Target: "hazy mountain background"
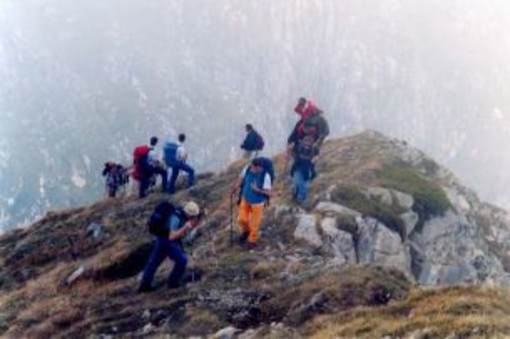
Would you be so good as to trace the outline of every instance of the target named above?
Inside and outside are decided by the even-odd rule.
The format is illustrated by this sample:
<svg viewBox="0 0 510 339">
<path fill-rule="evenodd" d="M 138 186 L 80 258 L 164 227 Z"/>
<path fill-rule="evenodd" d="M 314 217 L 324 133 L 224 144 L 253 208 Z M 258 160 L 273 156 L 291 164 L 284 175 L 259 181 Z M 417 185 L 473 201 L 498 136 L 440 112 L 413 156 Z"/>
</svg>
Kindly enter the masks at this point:
<svg viewBox="0 0 510 339">
<path fill-rule="evenodd" d="M 184 130 L 188 134 L 191 163 L 200 171 L 218 169 L 236 157 L 245 122 L 253 122 L 265 135 L 269 154 L 282 149 L 288 132 L 297 117 L 291 110 L 300 95 L 313 97 L 326 112 L 333 134 L 338 136 L 370 128 L 407 141 L 424 150 L 457 173 L 463 181 L 477 190 L 482 199 L 510 208 L 510 155 L 505 148 L 510 137 L 510 3 L 506 0 L 344 0 L 106 0 L 102 1 L 30 0 L 0 0 L 0 228 L 10 227 L 30 220 L 48 210 L 87 202 L 103 196 L 103 184 L 100 174 L 104 161 L 111 159 L 129 163 L 133 147 L 147 141 L 152 134 L 166 138 Z"/>
</svg>

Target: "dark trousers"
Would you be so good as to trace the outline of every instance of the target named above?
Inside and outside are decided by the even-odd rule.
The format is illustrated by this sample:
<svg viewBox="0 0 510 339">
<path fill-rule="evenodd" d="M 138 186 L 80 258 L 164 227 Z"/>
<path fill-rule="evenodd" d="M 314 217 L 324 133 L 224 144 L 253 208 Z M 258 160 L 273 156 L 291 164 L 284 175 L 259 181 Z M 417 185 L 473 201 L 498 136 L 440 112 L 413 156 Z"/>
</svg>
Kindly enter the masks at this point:
<svg viewBox="0 0 510 339">
<path fill-rule="evenodd" d="M 173 268 L 169 276 L 168 281 L 168 285 L 177 285 L 185 271 L 187 264 L 187 257 L 180 244 L 165 237 L 157 237 L 153 250 L 145 266 L 142 281 L 142 286 L 151 286 L 155 273 L 157 269 L 166 257 L 167 257 L 175 263 Z"/>
<path fill-rule="evenodd" d="M 162 167 L 158 166 L 156 166 L 152 168 L 152 174 L 161 176 L 162 185 L 162 189 L 163 191 L 167 191 L 168 187 L 168 175 L 167 170 Z"/>
<path fill-rule="evenodd" d="M 174 164 L 173 164 L 168 167 L 172 169 L 172 174 L 170 180 L 168 188 L 168 192 L 170 193 L 174 193 L 175 191 L 175 184 L 180 171 L 182 170 L 188 174 L 188 188 L 194 185 L 194 178 L 195 172 L 193 168 L 186 163 L 182 162 Z"/>
<path fill-rule="evenodd" d="M 151 181 L 151 177 L 149 176 L 145 176 L 139 180 L 139 198 L 144 198 L 147 194 L 147 192 L 150 186 Z"/>
</svg>

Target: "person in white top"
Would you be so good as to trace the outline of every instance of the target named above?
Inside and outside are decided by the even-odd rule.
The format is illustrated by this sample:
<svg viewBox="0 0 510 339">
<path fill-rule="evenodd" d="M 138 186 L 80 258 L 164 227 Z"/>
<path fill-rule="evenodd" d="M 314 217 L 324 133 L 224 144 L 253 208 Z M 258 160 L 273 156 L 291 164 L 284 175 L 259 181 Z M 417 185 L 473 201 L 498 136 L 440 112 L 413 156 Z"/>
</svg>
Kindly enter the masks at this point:
<svg viewBox="0 0 510 339">
<path fill-rule="evenodd" d="M 175 156 L 176 161 L 167 160 L 167 165 L 172 169 L 172 173 L 168 187 L 168 192 L 171 194 L 175 193 L 175 184 L 179 174 L 181 170 L 187 173 L 188 177 L 188 188 L 194 185 L 194 178 L 195 172 L 193 168 L 187 163 L 187 159 L 188 155 L 184 146 L 184 143 L 186 139 L 186 135 L 182 133 L 178 137 L 178 144 Z"/>
<path fill-rule="evenodd" d="M 168 175 L 167 171 L 165 167 L 160 159 L 159 153 L 156 147 L 158 143 L 158 138 L 154 136 L 150 140 L 150 150 L 148 154 L 148 163 L 151 169 L 152 175 L 157 175 L 161 176 L 162 191 L 166 191 L 168 182 Z"/>
</svg>

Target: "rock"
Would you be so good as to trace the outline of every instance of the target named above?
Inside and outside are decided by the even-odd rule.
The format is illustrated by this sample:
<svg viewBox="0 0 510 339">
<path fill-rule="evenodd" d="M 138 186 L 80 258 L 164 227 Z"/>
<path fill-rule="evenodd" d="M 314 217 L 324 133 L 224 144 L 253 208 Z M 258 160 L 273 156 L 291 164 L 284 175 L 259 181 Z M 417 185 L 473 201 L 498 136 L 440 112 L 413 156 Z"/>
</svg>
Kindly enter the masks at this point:
<svg viewBox="0 0 510 339">
<path fill-rule="evenodd" d="M 356 263 L 356 255 L 354 242 L 351 234 L 343 230 L 338 229 L 336 226 L 336 218 L 324 218 L 321 223 L 321 228 L 324 234 L 329 238 L 328 240 L 330 243 L 332 249 L 332 253 L 337 260 L 334 264 L 339 264 L 339 261 L 345 262 Z"/>
<path fill-rule="evenodd" d="M 296 239 L 300 239 L 304 240 L 310 244 L 318 247 L 322 245 L 322 241 L 317 230 L 316 225 L 316 218 L 314 215 L 306 214 L 302 214 L 298 216 L 298 224 L 294 232 L 294 236 Z"/>
<path fill-rule="evenodd" d="M 393 200 L 391 191 L 385 188 L 379 187 L 368 187 L 366 191 L 367 194 L 369 198 L 375 197 L 376 198 L 380 199 L 381 202 L 387 205 L 393 205 Z"/>
<path fill-rule="evenodd" d="M 398 205 L 403 208 L 406 209 L 411 210 L 414 204 L 414 200 L 413 196 L 397 191 L 393 190 L 392 192 L 397 201 Z"/>
<path fill-rule="evenodd" d="M 142 315 L 142 318 L 146 320 L 150 318 L 151 314 L 150 310 L 145 310 Z"/>
<path fill-rule="evenodd" d="M 149 334 L 154 331 L 156 327 L 150 323 L 144 326 L 142 331 L 143 335 L 145 335 Z"/>
<path fill-rule="evenodd" d="M 419 217 L 417 213 L 410 211 L 400 215 L 400 217 L 404 223 L 406 227 L 406 235 L 409 236 L 414 230 L 419 220 Z"/>
<path fill-rule="evenodd" d="M 361 263 L 365 263 L 378 264 L 384 266 L 397 268 L 412 279 L 411 268 L 411 259 L 408 247 L 403 245 L 398 234 L 390 230 L 381 223 L 374 219 L 370 218 L 358 218 L 357 221 L 359 228 L 359 234 L 357 250 L 358 250 L 358 258 Z"/>
<path fill-rule="evenodd" d="M 420 329 L 415 331 L 410 335 L 409 339 L 427 339 L 432 337 L 431 334 L 431 330 L 429 329 Z"/>
<path fill-rule="evenodd" d="M 347 215 L 355 217 L 361 217 L 361 213 L 357 211 L 341 205 L 335 203 L 329 202 L 319 202 L 315 208 L 317 211 L 325 213 L 331 213 L 336 214 Z"/>
<path fill-rule="evenodd" d="M 234 337 L 239 331 L 239 330 L 232 326 L 230 326 L 220 330 L 213 335 L 213 338 L 218 339 L 230 339 Z"/>
<path fill-rule="evenodd" d="M 101 236 L 103 230 L 103 226 L 97 223 L 90 223 L 86 231 L 87 237 L 90 237 L 97 238 Z"/>
<path fill-rule="evenodd" d="M 72 284 L 83 275 L 84 272 L 85 274 L 85 268 L 84 266 L 80 266 L 71 273 L 65 281 L 66 285 L 70 285 Z"/>
</svg>

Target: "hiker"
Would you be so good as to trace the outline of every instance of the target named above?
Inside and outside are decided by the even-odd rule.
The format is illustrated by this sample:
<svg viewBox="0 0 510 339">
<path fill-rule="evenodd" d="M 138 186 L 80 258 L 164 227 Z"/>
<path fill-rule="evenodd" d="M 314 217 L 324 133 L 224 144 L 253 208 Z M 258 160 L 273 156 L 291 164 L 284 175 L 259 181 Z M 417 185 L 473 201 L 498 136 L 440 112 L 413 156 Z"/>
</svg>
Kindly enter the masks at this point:
<svg viewBox="0 0 510 339">
<path fill-rule="evenodd" d="M 308 135 L 312 136 L 314 139 L 314 143 L 319 152 L 325 138 L 329 135 L 329 126 L 327 121 L 324 116 L 323 111 L 319 108 L 310 100 L 304 98 L 300 98 L 296 107 L 295 111 L 300 117 L 287 141 L 289 151 L 303 138 Z"/>
<path fill-rule="evenodd" d="M 168 185 L 167 192 L 171 194 L 175 193 L 175 184 L 179 174 L 181 170 L 187 173 L 188 177 L 188 188 L 194 186 L 194 178 L 195 172 L 193 168 L 187 163 L 187 153 L 185 148 L 183 145 L 186 139 L 186 135 L 181 133 L 178 137 L 178 143 L 167 142 L 164 147 L 164 159 L 167 167 L 172 169 L 172 174 Z"/>
<path fill-rule="evenodd" d="M 240 147 L 245 151 L 243 157 L 243 158 L 247 159 L 251 159 L 258 156 L 259 151 L 261 151 L 264 147 L 264 141 L 261 135 L 255 130 L 251 124 L 246 124 L 245 127 L 247 133 L 245 138 L 243 142 Z"/>
<path fill-rule="evenodd" d="M 318 154 L 317 146 L 314 145 L 314 140 L 312 136 L 306 136 L 294 145 L 292 150 L 293 156 L 293 163 L 291 169 L 291 174 L 294 186 L 294 190 L 293 199 L 299 203 L 303 202 L 306 200 L 310 183 L 314 178 L 316 174 L 315 171 L 315 165 L 313 161 L 314 157 Z"/>
<path fill-rule="evenodd" d="M 263 214 L 265 204 L 272 195 L 272 179 L 268 167 L 265 163 L 265 158 L 258 157 L 252 160 L 250 165 L 246 166 L 231 190 L 231 194 L 235 194 L 240 189 L 241 195 L 238 219 L 242 233 L 239 239 L 239 243 L 243 245 L 247 242 L 248 249 L 254 249 L 258 247 L 258 233 Z"/>
<path fill-rule="evenodd" d="M 145 266 L 142 279 L 139 288 L 139 292 L 149 292 L 153 290 L 152 283 L 156 270 L 166 257 L 175 262 L 173 268 L 168 278 L 167 283 L 168 288 L 176 288 L 180 286 L 181 279 L 185 272 L 188 260 L 183 248 L 181 241 L 192 230 L 198 225 L 201 218 L 201 212 L 199 206 L 194 202 L 190 201 L 185 204 L 183 208 L 174 205 L 168 202 L 162 202 L 156 208 L 149 221 L 149 231 L 156 236 L 155 244 L 148 260 Z"/>
<path fill-rule="evenodd" d="M 167 189 L 168 183 L 167 184 L 168 178 L 168 174 L 167 170 L 161 160 L 160 161 L 159 153 L 156 148 L 158 141 L 157 137 L 153 136 L 150 140 L 150 150 L 148 154 L 148 159 L 149 165 L 151 169 L 151 178 L 157 175 L 161 176 L 161 180 L 162 190 L 164 193 Z"/>
<path fill-rule="evenodd" d="M 144 198 L 146 195 L 151 182 L 152 173 L 152 169 L 149 163 L 149 153 L 151 149 L 148 145 L 142 145 L 136 147 L 133 153 L 133 157 L 132 176 L 134 180 L 138 185 L 138 194 L 139 198 Z"/>
<path fill-rule="evenodd" d="M 104 168 L 101 175 L 105 177 L 105 186 L 108 197 L 116 197 L 116 194 L 119 188 L 124 187 L 129 181 L 129 177 L 127 173 L 127 169 L 124 168 L 121 164 L 117 164 L 111 161 L 104 164 Z"/>
</svg>

